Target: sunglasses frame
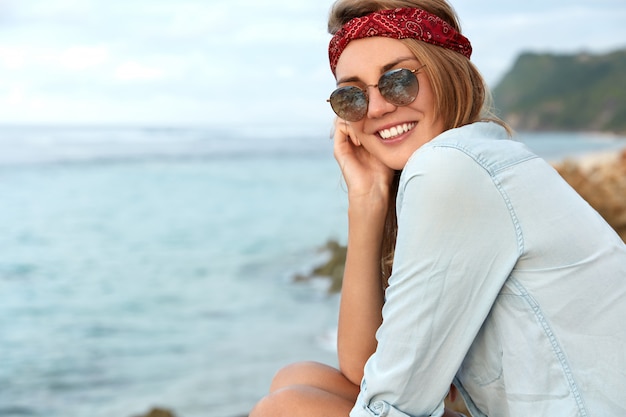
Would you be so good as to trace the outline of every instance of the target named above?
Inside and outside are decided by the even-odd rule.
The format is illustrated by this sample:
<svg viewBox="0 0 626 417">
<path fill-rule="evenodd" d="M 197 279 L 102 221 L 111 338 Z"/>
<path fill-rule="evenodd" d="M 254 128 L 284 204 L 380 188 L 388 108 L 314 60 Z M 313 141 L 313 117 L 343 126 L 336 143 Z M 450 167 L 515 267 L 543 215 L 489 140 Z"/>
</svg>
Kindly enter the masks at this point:
<svg viewBox="0 0 626 417">
<path fill-rule="evenodd" d="M 373 85 L 365 85 L 365 89 L 354 85 L 350 85 L 338 88 L 334 90 L 326 101 L 331 104 L 331 107 L 337 116 L 347 121 L 354 122 L 361 120 L 366 116 L 369 105 L 369 87 L 378 88 L 380 93 L 386 101 L 395 106 L 400 107 L 411 104 L 417 97 L 419 93 L 419 82 L 417 78 L 417 73 L 427 65 L 425 65 L 413 70 L 406 68 L 398 68 L 387 71 L 380 76 L 377 84 Z M 384 77 L 405 71 L 410 73 L 414 77 L 417 89 L 414 96 L 407 102 L 399 102 L 388 99 L 389 92 L 385 90 L 380 90 L 379 86 L 385 82 Z M 354 91 L 353 88 L 360 91 L 351 94 L 353 96 L 345 98 L 350 98 L 350 105 L 354 107 L 354 102 L 363 100 L 365 103 L 362 110 L 357 113 L 358 117 L 342 117 L 340 113 L 344 113 L 343 116 L 349 116 L 346 112 L 337 111 L 338 104 L 333 104 L 333 99 L 337 96 L 338 92 L 347 90 L 348 89 Z"/>
</svg>

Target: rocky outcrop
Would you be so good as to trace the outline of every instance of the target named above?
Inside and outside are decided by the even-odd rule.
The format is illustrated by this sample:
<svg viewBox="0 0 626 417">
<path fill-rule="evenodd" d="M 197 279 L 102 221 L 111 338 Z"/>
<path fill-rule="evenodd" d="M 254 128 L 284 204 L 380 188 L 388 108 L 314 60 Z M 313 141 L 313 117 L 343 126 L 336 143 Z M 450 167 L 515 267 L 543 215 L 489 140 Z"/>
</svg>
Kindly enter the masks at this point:
<svg viewBox="0 0 626 417">
<path fill-rule="evenodd" d="M 626 242 L 626 150 L 618 152 L 590 155 L 578 160 L 568 160 L 555 164 L 555 167 L 562 177 L 615 229 L 622 239 Z"/>
<path fill-rule="evenodd" d="M 299 274 L 294 277 L 294 282 L 305 282 L 318 277 L 322 277 L 330 279 L 331 282 L 328 288 L 328 293 L 335 293 L 340 292 L 346 257 L 347 248 L 334 240 L 329 240 L 321 250 L 328 253 L 329 259 L 315 268 L 313 270 L 310 274 L 305 275 Z"/>
<path fill-rule="evenodd" d="M 152 408 L 148 413 L 135 417 L 176 417 L 176 415 L 171 411 L 166 409 L 160 408 Z"/>
</svg>

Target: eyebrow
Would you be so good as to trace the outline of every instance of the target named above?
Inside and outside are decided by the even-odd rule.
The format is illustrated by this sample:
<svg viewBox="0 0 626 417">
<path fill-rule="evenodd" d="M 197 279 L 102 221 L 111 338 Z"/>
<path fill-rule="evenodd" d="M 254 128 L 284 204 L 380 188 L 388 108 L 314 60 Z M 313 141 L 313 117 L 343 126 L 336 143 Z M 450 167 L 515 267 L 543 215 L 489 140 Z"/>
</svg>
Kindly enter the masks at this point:
<svg viewBox="0 0 626 417">
<path fill-rule="evenodd" d="M 381 67 L 381 74 L 382 74 L 388 71 L 401 63 L 408 61 L 417 61 L 416 57 L 410 56 L 412 57 L 405 57 L 399 58 Z M 336 84 L 338 85 L 343 83 L 354 82 L 364 82 L 357 76 L 351 76 L 353 77 L 348 77 L 337 80 Z"/>
</svg>

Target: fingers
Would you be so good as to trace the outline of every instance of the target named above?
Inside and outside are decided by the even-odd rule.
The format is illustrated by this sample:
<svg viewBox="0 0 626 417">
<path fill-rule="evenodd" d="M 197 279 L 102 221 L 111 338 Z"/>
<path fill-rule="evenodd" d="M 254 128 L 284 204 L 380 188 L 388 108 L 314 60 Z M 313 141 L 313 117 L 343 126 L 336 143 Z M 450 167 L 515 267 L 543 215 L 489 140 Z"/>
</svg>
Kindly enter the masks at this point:
<svg viewBox="0 0 626 417">
<path fill-rule="evenodd" d="M 338 118 L 335 120 L 333 138 L 334 142 L 333 144 L 335 157 L 341 164 L 341 160 L 348 154 L 354 153 L 351 148 L 349 138 L 349 133 L 345 122 Z"/>
<path fill-rule="evenodd" d="M 356 134 L 348 122 L 339 118 L 335 118 L 335 132 L 334 137 L 335 141 L 345 141 L 349 140 L 356 146 L 362 146 Z"/>
</svg>

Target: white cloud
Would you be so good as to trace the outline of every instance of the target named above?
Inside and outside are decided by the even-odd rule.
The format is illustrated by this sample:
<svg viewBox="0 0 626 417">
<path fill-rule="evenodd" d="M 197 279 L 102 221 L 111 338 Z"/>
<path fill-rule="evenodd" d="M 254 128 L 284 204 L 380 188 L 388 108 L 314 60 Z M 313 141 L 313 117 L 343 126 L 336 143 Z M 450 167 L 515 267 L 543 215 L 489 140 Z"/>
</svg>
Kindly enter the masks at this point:
<svg viewBox="0 0 626 417">
<path fill-rule="evenodd" d="M 61 67 L 65 68 L 72 71 L 81 71 L 100 66 L 109 60 L 109 51 L 107 47 L 103 46 L 72 46 L 60 52 L 56 59 Z"/>
<path fill-rule="evenodd" d="M 12 70 L 18 70 L 23 68 L 25 64 L 26 57 L 25 51 L 21 48 L 10 46 L 5 47 L 0 47 L 0 66 Z"/>
<path fill-rule="evenodd" d="M 280 78 L 292 78 L 297 75 L 297 71 L 295 68 L 288 66 L 279 66 L 276 70 L 276 75 Z"/>
<path fill-rule="evenodd" d="M 41 112 L 45 106 L 44 100 L 40 97 L 34 96 L 23 84 L 17 83 L 12 83 L 5 92 L 5 94 L 0 95 L 0 107 L 6 109 L 9 113 L 20 114 L 32 114 Z"/>
<path fill-rule="evenodd" d="M 160 79 L 164 77 L 164 71 L 161 69 L 147 66 L 135 61 L 127 61 L 118 66 L 115 70 L 115 79 L 122 81 L 152 81 Z"/>
<path fill-rule="evenodd" d="M 25 100 L 24 90 L 23 86 L 18 84 L 19 85 L 14 85 L 10 87 L 6 96 L 6 103 L 10 106 L 19 106 L 23 104 Z"/>
</svg>

